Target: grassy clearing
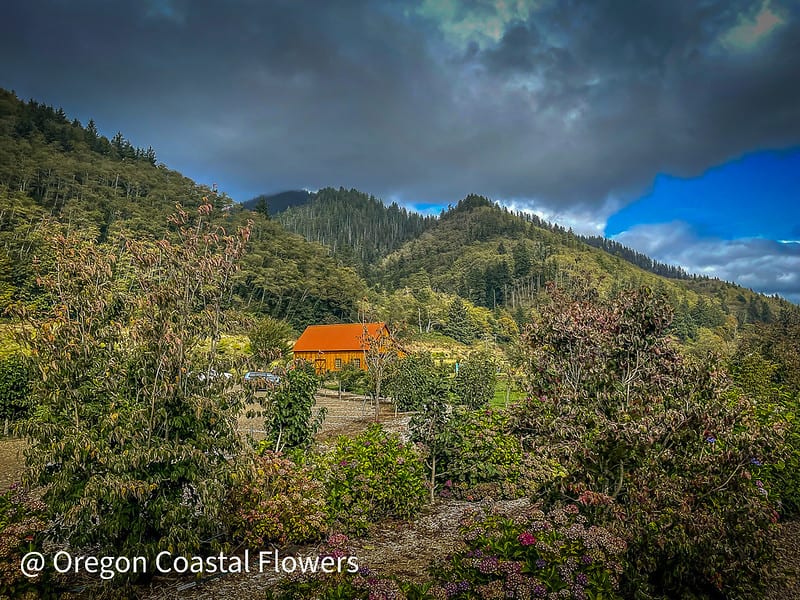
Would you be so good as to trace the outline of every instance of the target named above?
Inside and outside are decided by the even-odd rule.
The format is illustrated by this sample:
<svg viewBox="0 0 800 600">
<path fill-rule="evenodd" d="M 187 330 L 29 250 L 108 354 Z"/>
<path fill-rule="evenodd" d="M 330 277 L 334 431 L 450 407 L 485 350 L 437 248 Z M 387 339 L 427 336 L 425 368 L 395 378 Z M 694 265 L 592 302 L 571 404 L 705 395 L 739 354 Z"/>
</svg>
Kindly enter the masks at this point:
<svg viewBox="0 0 800 600">
<path fill-rule="evenodd" d="M 498 379 L 495 386 L 494 395 L 490 402 L 490 407 L 504 407 L 524 398 L 525 393 L 517 387 L 513 381 L 509 382 L 506 374 L 498 375 Z"/>
</svg>

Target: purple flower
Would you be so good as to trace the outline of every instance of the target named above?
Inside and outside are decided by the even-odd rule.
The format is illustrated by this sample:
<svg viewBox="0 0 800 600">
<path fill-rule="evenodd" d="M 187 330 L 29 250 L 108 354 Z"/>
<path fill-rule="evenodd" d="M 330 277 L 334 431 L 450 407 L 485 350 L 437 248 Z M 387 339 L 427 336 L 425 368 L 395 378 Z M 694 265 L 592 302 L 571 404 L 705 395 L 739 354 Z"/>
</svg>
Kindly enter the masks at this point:
<svg viewBox="0 0 800 600">
<path fill-rule="evenodd" d="M 546 567 L 547 563 L 548 562 L 543 559 L 540 558 L 535 561 L 535 564 L 538 569 L 542 569 Z"/>
<path fill-rule="evenodd" d="M 547 595 L 547 589 L 541 584 L 537 584 L 533 586 L 532 591 L 534 597 L 542 598 Z"/>
<path fill-rule="evenodd" d="M 490 574 L 496 572 L 499 565 L 499 561 L 495 556 L 490 556 L 481 560 L 477 567 L 480 572 L 486 574 Z"/>
<path fill-rule="evenodd" d="M 750 463 L 755 466 L 762 466 L 762 464 L 757 458 L 753 457 L 752 459 L 751 457 Z"/>
<path fill-rule="evenodd" d="M 582 563 L 588 565 L 592 564 L 593 560 L 591 556 L 587 555 L 583 555 L 581 558 Z"/>
<path fill-rule="evenodd" d="M 578 573 L 575 580 L 577 584 L 583 586 L 587 585 L 588 581 L 588 577 L 585 573 L 581 572 L 579 573 Z"/>
<path fill-rule="evenodd" d="M 706 437 L 705 441 L 710 444 L 713 444 L 717 442 L 716 438 L 712 436 L 708 436 L 710 437 Z"/>
</svg>

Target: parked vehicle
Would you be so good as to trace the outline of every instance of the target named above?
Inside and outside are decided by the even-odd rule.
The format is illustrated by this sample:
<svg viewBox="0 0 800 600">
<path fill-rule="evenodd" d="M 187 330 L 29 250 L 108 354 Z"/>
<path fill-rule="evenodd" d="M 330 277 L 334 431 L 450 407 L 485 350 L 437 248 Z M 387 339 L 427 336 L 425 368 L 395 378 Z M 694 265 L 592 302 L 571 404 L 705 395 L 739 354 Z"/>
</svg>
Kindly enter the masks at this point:
<svg viewBox="0 0 800 600">
<path fill-rule="evenodd" d="M 249 371 L 244 376 L 244 382 L 251 382 L 257 385 L 261 384 L 264 385 L 276 385 L 280 383 L 280 377 L 274 373 L 257 371 Z"/>
</svg>

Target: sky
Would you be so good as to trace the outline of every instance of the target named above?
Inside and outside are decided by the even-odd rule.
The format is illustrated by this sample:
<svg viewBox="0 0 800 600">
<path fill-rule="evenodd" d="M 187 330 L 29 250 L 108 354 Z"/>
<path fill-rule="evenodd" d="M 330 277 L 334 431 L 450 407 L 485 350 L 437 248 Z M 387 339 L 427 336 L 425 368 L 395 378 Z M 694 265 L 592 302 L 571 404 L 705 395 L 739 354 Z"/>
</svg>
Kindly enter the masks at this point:
<svg viewBox="0 0 800 600">
<path fill-rule="evenodd" d="M 236 200 L 291 189 L 345 186 L 421 209 L 453 204 L 471 192 L 529 211 L 584 233 L 607 235 L 656 259 L 800 302 L 800 4 L 795 0 L 636 0 L 413 0 L 273 1 L 145 0 L 134 2 L 59 0 L 5 0 L 0 21 L 0 86 L 55 106 L 86 123 L 91 117 L 106 136 L 120 131 L 137 146 L 154 146 L 160 161 L 203 184 L 215 183 Z"/>
</svg>

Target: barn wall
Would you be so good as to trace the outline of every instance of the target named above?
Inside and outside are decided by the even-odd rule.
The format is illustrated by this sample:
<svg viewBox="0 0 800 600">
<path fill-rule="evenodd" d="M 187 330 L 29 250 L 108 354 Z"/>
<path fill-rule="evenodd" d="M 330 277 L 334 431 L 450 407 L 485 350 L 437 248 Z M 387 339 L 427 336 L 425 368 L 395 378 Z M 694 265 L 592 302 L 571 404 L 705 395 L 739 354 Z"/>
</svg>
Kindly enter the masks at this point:
<svg viewBox="0 0 800 600">
<path fill-rule="evenodd" d="M 336 367 L 336 358 L 341 359 L 342 365 L 347 364 L 356 358 L 360 360 L 360 369 L 366 370 L 366 363 L 363 351 L 357 351 L 323 352 L 294 352 L 294 358 L 306 360 L 319 367 L 322 363 L 315 362 L 320 359 L 324 359 L 324 369 L 327 371 L 339 371 Z"/>
</svg>

